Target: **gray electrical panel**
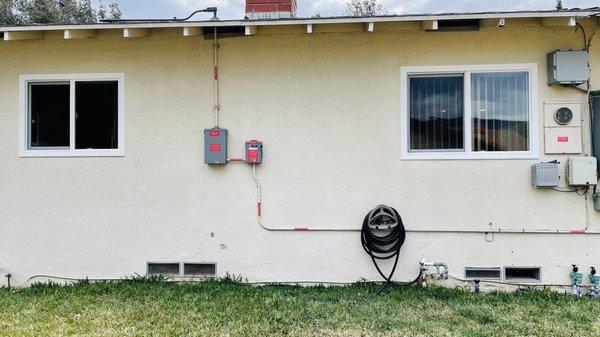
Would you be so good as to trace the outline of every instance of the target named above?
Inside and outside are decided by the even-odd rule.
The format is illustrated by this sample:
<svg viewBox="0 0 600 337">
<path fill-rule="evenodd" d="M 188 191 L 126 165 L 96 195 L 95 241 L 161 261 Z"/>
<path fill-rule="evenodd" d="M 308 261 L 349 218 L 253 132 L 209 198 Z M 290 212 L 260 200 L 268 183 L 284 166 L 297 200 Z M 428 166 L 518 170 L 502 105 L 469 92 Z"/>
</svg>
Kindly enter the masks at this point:
<svg viewBox="0 0 600 337">
<path fill-rule="evenodd" d="M 211 129 L 204 129 L 204 154 L 205 164 L 214 165 L 222 165 L 227 164 L 227 147 L 228 129 L 213 128 Z"/>
<path fill-rule="evenodd" d="M 587 51 L 567 50 L 558 50 L 547 55 L 548 79 L 548 85 L 559 84 L 581 84 L 590 79 L 590 71 Z"/>
<path fill-rule="evenodd" d="M 535 187 L 558 187 L 560 178 L 559 169 L 559 163 L 539 163 L 532 166 L 532 185 Z"/>
<path fill-rule="evenodd" d="M 246 163 L 251 164 L 261 164 L 263 157 L 263 142 L 255 140 L 252 140 L 245 143 L 246 157 Z"/>
</svg>

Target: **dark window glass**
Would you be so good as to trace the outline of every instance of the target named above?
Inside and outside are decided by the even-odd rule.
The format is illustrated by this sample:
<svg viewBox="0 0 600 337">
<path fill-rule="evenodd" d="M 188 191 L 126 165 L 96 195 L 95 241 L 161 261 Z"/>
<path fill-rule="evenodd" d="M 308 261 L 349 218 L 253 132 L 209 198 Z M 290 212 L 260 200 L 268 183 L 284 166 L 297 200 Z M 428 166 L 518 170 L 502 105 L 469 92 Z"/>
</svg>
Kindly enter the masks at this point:
<svg viewBox="0 0 600 337">
<path fill-rule="evenodd" d="M 76 116 L 75 138 L 77 149 L 114 149 L 118 148 L 118 81 L 103 81 L 101 82 L 76 82 L 75 94 Z"/>
<path fill-rule="evenodd" d="M 462 75 L 431 77 L 433 76 L 409 77 L 410 105 L 410 150 L 463 150 L 463 139 L 464 127 L 463 123 L 464 109 L 464 81 Z"/>
<path fill-rule="evenodd" d="M 70 87 L 69 83 L 34 83 L 30 85 L 30 123 L 29 127 L 30 135 L 30 147 L 69 147 L 70 135 Z"/>
<path fill-rule="evenodd" d="M 528 72 L 499 72 L 497 73 L 475 73 L 471 75 L 472 87 L 472 113 L 473 151 L 529 151 L 529 97 Z"/>
</svg>

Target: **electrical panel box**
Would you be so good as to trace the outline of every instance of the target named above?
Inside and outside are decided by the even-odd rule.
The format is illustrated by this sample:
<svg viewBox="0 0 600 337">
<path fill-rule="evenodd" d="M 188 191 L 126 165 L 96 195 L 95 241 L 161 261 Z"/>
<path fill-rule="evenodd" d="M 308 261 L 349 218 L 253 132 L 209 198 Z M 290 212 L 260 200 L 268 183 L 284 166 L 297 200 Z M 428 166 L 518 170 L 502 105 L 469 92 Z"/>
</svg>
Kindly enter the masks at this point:
<svg viewBox="0 0 600 337">
<path fill-rule="evenodd" d="M 600 195 L 598 191 L 596 191 L 593 196 L 594 206 L 595 211 L 600 211 Z"/>
<path fill-rule="evenodd" d="M 578 154 L 582 152 L 582 147 L 581 128 L 575 127 L 568 127 L 566 128 L 546 128 L 544 133 L 545 141 L 545 153 L 550 154 Z"/>
<path fill-rule="evenodd" d="M 548 85 L 559 84 L 581 84 L 590 79 L 590 73 L 588 55 L 588 51 L 568 50 L 558 50 L 547 55 L 548 69 Z"/>
<path fill-rule="evenodd" d="M 582 153 L 583 149 L 582 144 L 582 139 L 581 104 L 572 102 L 568 103 L 556 102 L 544 103 L 544 137 L 545 153 L 550 154 L 575 154 Z"/>
<path fill-rule="evenodd" d="M 263 152 L 262 147 L 263 149 L 263 143 L 259 141 L 255 140 L 252 140 L 245 143 L 246 162 L 249 164 L 258 164 L 262 163 Z"/>
<path fill-rule="evenodd" d="M 532 166 L 532 185 L 537 188 L 544 187 L 555 187 L 559 186 L 560 177 L 559 170 L 559 163 L 537 163 Z"/>
<path fill-rule="evenodd" d="M 204 129 L 204 154 L 205 164 L 214 165 L 222 165 L 227 164 L 227 147 L 228 129 L 213 128 L 211 129 Z"/>
<path fill-rule="evenodd" d="M 597 183 L 597 161 L 595 157 L 571 157 L 568 161 L 567 171 L 568 183 L 573 186 L 596 185 Z"/>
</svg>

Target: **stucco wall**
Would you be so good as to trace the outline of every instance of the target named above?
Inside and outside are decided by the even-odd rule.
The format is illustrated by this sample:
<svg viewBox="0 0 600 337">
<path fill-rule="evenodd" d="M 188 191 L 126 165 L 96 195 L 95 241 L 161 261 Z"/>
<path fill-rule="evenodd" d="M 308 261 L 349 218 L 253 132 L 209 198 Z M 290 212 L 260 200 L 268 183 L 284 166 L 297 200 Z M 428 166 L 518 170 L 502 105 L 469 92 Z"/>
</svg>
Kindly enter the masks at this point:
<svg viewBox="0 0 600 337">
<path fill-rule="evenodd" d="M 368 256 L 362 251 L 358 233 L 276 233 L 264 231 L 256 222 L 255 190 L 250 167 L 239 163 L 217 168 L 204 166 L 202 130 L 212 126 L 212 42 L 195 37 L 183 38 L 179 30 L 163 30 L 141 39 L 122 39 L 119 31 L 101 33 L 96 39 L 69 41 L 58 39 L 0 43 L 0 206 L 0 267 L 19 283 L 36 274 L 99 278 L 116 278 L 136 273 L 145 274 L 146 261 L 217 261 L 219 274 L 235 273 L 254 281 L 349 281 L 378 278 Z M 570 28 L 550 28 L 537 25 L 482 29 L 478 32 L 429 33 L 406 26 L 383 25 L 376 33 L 364 33 L 359 26 L 341 27 L 316 27 L 316 34 L 308 35 L 294 28 L 263 28 L 254 36 L 221 40 L 221 126 L 230 130 L 230 156 L 242 156 L 244 140 L 259 139 L 265 142 L 265 160 L 259 171 L 263 185 L 264 222 L 273 227 L 314 226 L 358 228 L 365 213 L 379 203 L 387 203 L 399 209 L 407 227 L 417 229 L 486 229 L 490 223 L 503 228 L 569 229 L 586 227 L 586 200 L 574 194 L 532 189 L 530 182 L 530 165 L 541 160 L 565 160 L 564 156 L 543 156 L 536 160 L 485 160 L 403 161 L 400 157 L 400 70 L 401 66 L 520 63 L 538 63 L 540 120 L 543 101 L 585 101 L 585 95 L 573 89 L 547 87 L 545 54 L 556 49 L 580 47 L 581 37 Z M 126 97 L 126 156 L 122 158 L 18 158 L 18 77 L 23 73 L 125 73 Z M 454 276 L 462 276 L 464 266 L 542 265 L 544 283 L 567 283 L 571 263 L 586 266 L 600 264 L 600 236 L 498 235 L 490 243 L 480 234 L 409 234 L 400 259 L 399 280 L 414 275 L 420 259 L 447 261 Z M 594 87 L 599 90 L 600 39 L 593 40 Z M 600 219 L 589 202 L 589 229 L 600 230 Z"/>
</svg>

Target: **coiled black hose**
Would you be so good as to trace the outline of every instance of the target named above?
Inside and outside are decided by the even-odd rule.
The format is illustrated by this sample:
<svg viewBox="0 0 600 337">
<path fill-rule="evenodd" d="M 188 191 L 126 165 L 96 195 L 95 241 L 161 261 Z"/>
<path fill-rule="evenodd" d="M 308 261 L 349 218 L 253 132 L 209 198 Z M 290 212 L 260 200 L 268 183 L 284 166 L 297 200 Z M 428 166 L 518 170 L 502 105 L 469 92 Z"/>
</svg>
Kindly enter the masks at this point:
<svg viewBox="0 0 600 337">
<path fill-rule="evenodd" d="M 413 280 L 409 282 L 396 282 L 392 281 L 393 276 L 397 267 L 400 251 L 406 239 L 406 231 L 401 218 L 397 210 L 392 207 L 380 205 L 366 215 L 364 219 L 361 234 L 361 240 L 363 248 L 371 258 L 375 267 L 380 275 L 384 278 L 385 283 L 377 293 L 378 295 L 391 284 L 408 286 L 417 283 L 422 275 L 422 267 L 419 268 L 419 275 Z M 386 260 L 395 258 L 394 264 L 388 276 L 385 275 L 378 264 L 377 260 Z"/>
</svg>

